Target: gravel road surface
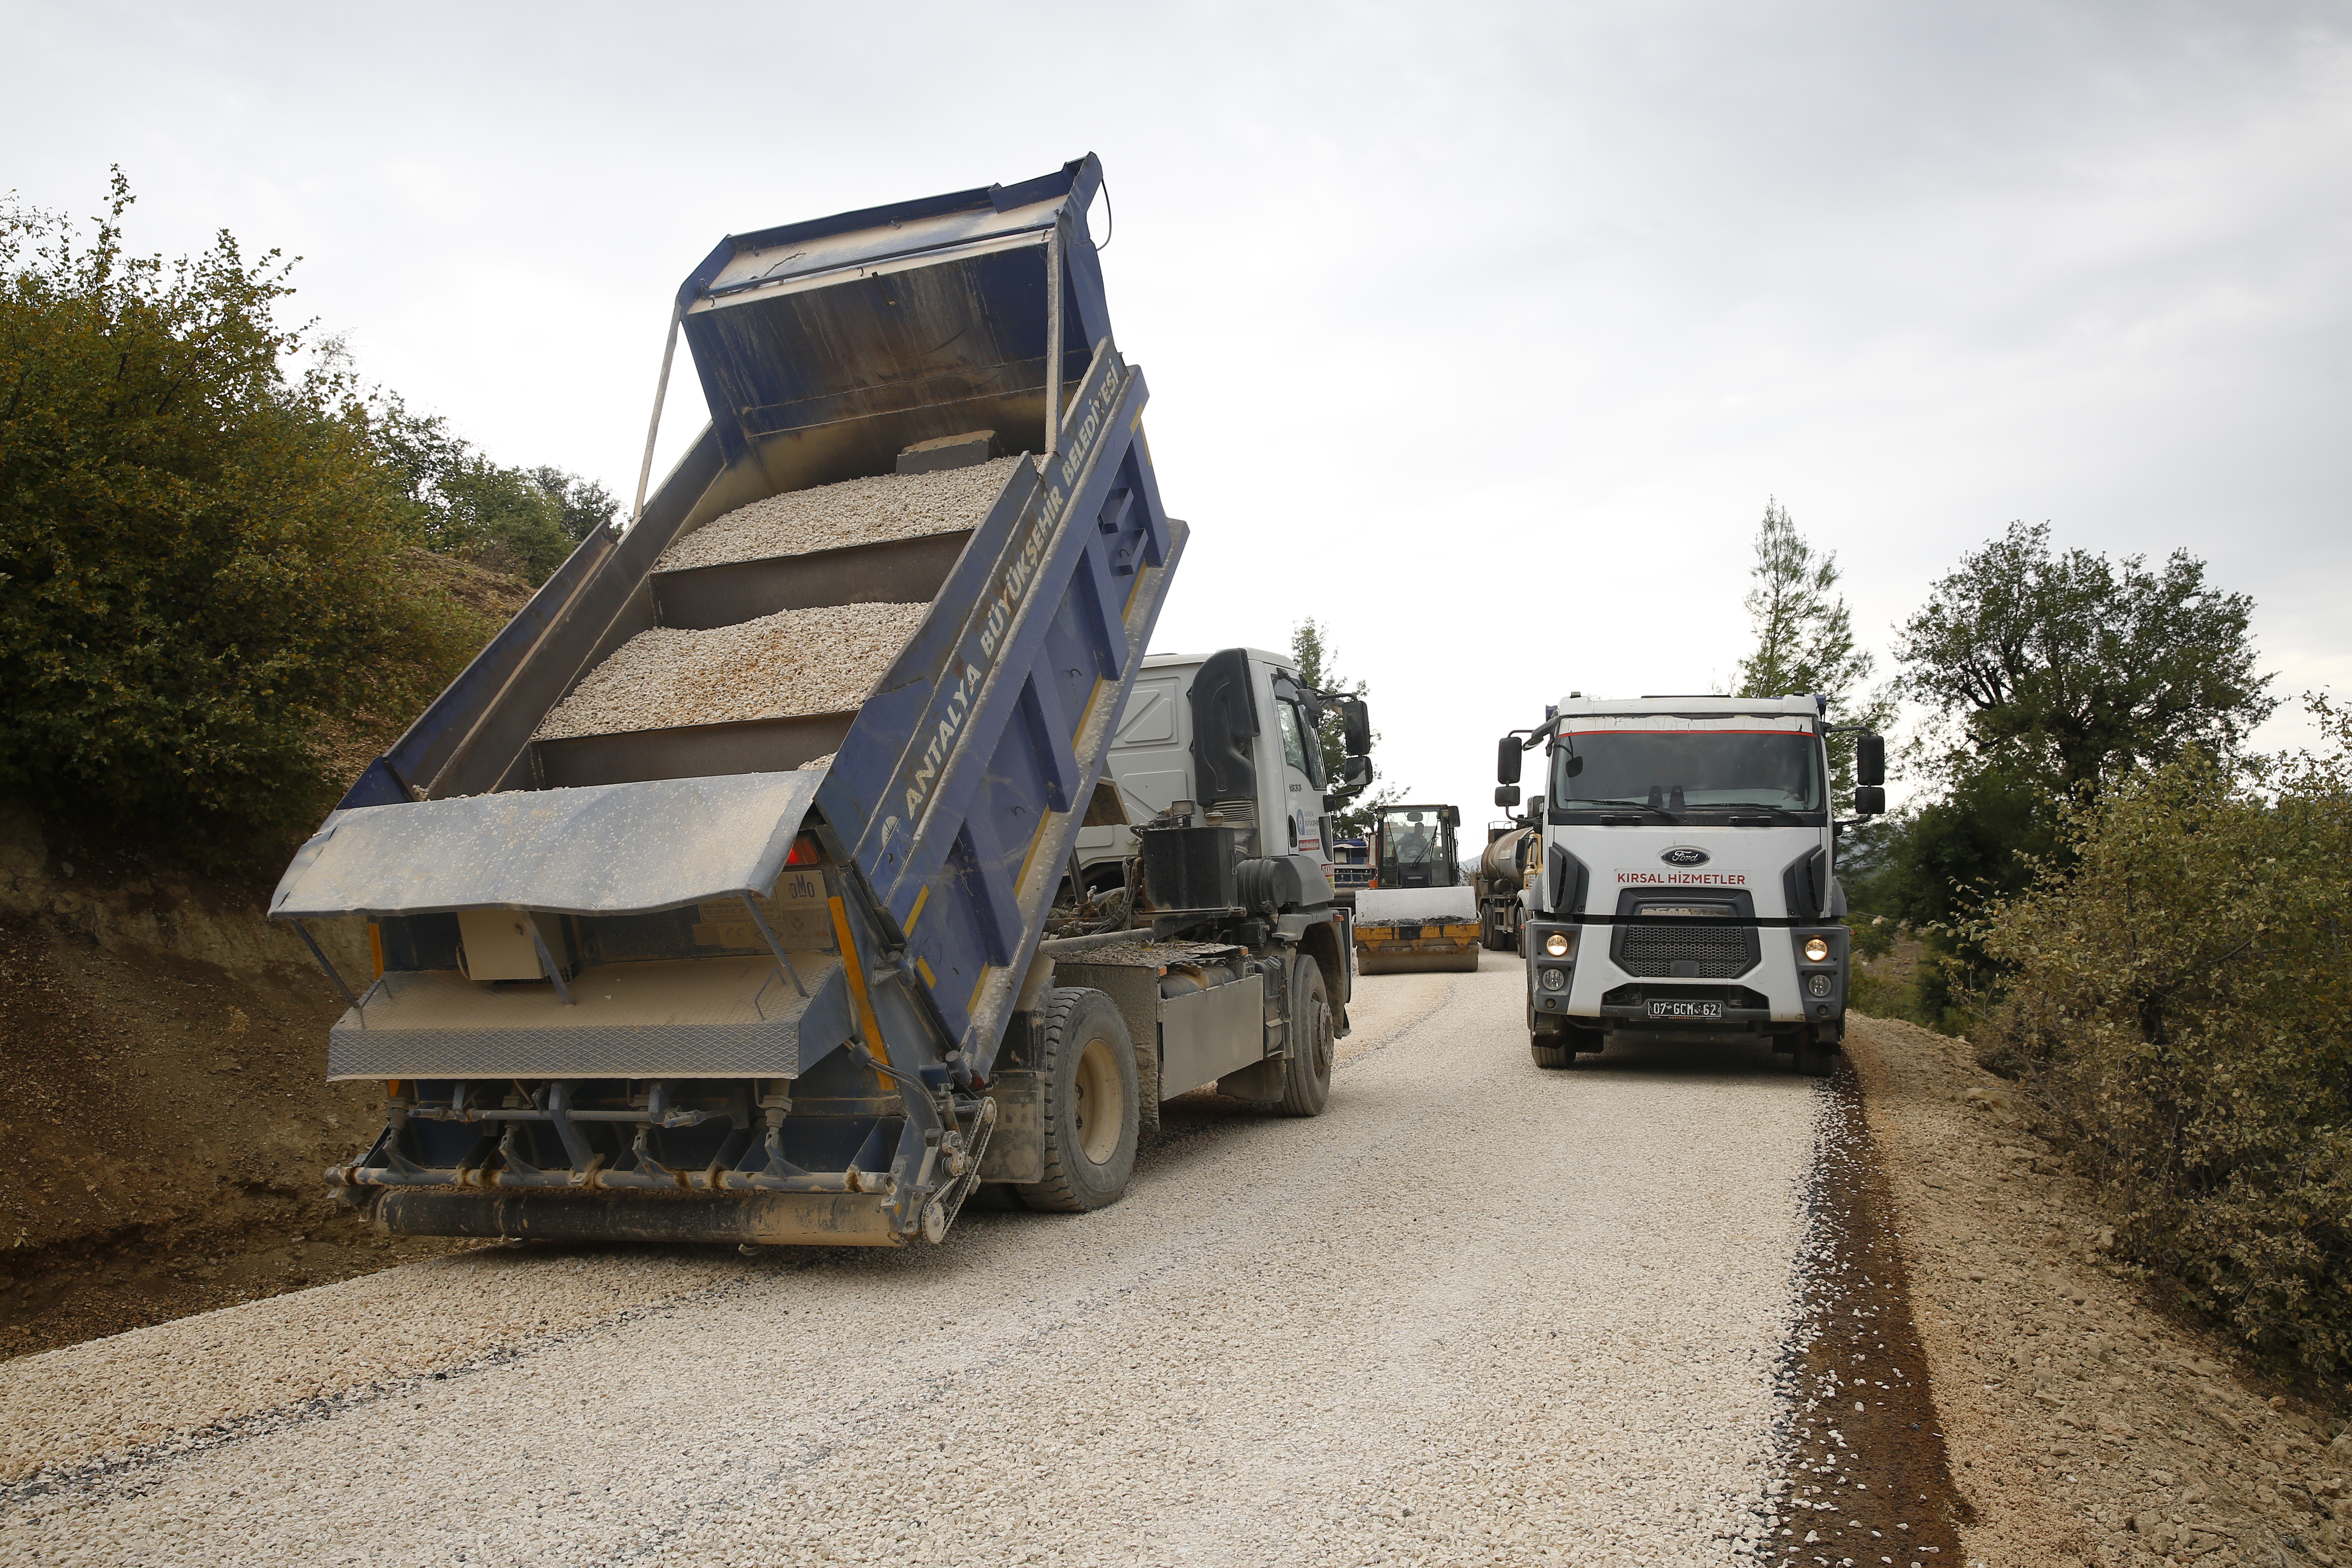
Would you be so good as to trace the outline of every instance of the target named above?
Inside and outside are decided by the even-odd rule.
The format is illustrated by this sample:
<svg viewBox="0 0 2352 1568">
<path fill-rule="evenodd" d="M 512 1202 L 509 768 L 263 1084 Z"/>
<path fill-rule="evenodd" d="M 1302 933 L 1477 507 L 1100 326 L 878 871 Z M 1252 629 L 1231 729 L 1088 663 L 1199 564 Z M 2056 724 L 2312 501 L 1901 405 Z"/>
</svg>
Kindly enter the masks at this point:
<svg viewBox="0 0 2352 1568">
<path fill-rule="evenodd" d="M 902 1253 L 669 1254 L 647 1249 L 488 1249 L 187 1320 L 0 1367 L 0 1559 L 21 1563 L 1695 1563 L 1735 1561 L 1770 1458 L 1819 1091 L 1760 1051 L 1622 1053 L 1558 1074 L 1529 1065 L 1515 961 L 1489 954 L 1483 973 L 1365 980 L 1328 1114 L 1308 1122 L 1264 1118 L 1205 1095 L 1173 1103 L 1125 1202 L 1094 1215 L 970 1213 L 943 1247 Z"/>
</svg>

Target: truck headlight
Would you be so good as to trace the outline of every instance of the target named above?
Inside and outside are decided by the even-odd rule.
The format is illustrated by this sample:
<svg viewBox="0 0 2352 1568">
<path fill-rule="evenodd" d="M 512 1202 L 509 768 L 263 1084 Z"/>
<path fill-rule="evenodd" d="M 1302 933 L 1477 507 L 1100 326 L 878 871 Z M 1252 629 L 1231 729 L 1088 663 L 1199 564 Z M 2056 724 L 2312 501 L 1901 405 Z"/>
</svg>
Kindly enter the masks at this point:
<svg viewBox="0 0 2352 1568">
<path fill-rule="evenodd" d="M 1542 989 L 1548 992 L 1559 992 L 1564 988 L 1567 979 L 1566 971 L 1554 968 L 1545 968 L 1539 972 L 1539 984 Z"/>
<path fill-rule="evenodd" d="M 1803 948 L 1804 958 L 1810 963 L 1826 963 L 1830 956 L 1830 945 L 1824 937 L 1816 936 L 1807 940 Z"/>
<path fill-rule="evenodd" d="M 1824 973 L 1816 973 L 1808 978 L 1807 987 L 1811 994 L 1818 998 L 1827 997 L 1831 994 L 1832 988 L 1832 981 L 1831 975 Z"/>
<path fill-rule="evenodd" d="M 1548 934 L 1544 943 L 1544 951 L 1549 956 L 1556 958 L 1565 958 L 1572 952 L 1574 946 L 1574 939 L 1572 933 L 1556 931 Z"/>
</svg>

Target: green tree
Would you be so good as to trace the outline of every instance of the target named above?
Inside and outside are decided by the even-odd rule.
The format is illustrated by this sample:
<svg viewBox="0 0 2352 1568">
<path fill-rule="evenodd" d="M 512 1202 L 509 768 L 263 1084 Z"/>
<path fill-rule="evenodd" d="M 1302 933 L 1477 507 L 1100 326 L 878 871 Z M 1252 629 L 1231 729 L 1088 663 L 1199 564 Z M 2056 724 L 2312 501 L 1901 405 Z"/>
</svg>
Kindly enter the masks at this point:
<svg viewBox="0 0 2352 1568">
<path fill-rule="evenodd" d="M 1926 1022 L 1951 1024 L 1967 994 L 1992 984 L 2004 961 L 1979 944 L 1974 915 L 1990 902 L 2021 896 L 2039 875 L 2066 876 L 2078 839 L 2063 829 L 2067 812 L 2148 767 L 2164 765 L 2192 750 L 2225 759 L 2273 708 L 2247 635 L 2252 600 L 2208 586 L 2203 563 L 2178 551 L 2156 572 L 2137 555 L 2117 563 L 2084 551 L 2053 553 L 2047 526 L 2019 523 L 1961 561 L 1900 629 L 1898 689 L 1928 710 L 1926 736 L 1911 755 L 1943 788 L 1877 832 L 1870 872 L 1848 884 L 1857 907 L 1900 918 L 1926 935 L 1917 1014 Z"/>
<path fill-rule="evenodd" d="M 1950 773 L 1997 762 L 2015 777 L 2039 777 L 2056 795 L 2078 799 L 2125 772 L 2173 760 L 2191 745 L 2223 760 L 2237 754 L 2246 735 L 2276 708 L 2258 671 L 2248 629 L 2253 601 L 2208 585 L 2203 563 L 2179 550 L 2155 571 L 2137 554 L 2117 563 L 2083 550 L 2052 552 L 2049 527 L 2020 521 L 1937 584 L 1925 605 L 1900 627 L 1901 691 L 1936 716 L 1926 760 Z"/>
<path fill-rule="evenodd" d="M 1336 671 L 1327 627 L 1309 616 L 1294 625 L 1290 652 L 1306 685 L 1328 696 L 1349 696 L 1368 700 L 1366 685 L 1360 680 L 1351 681 Z M 1380 806 L 1404 799 L 1404 785 L 1381 783 L 1342 810 L 1330 814 L 1335 833 L 1350 837 L 1369 832 L 1374 811 Z M 1328 710 L 1318 733 L 1323 772 L 1330 788 L 1344 775 L 1344 734 L 1337 711 Z M 1368 756 L 1377 750 L 1381 731 L 1373 729 Z"/>
<path fill-rule="evenodd" d="M 613 527 L 620 502 L 599 484 L 554 468 L 542 466 L 530 470 L 530 477 L 560 508 L 560 525 L 566 537 L 577 542 L 599 529 Z"/>
<path fill-rule="evenodd" d="M 275 321 L 291 266 L 274 250 L 251 262 L 225 231 L 204 255 L 172 263 L 126 253 L 120 224 L 133 199 L 118 169 L 107 213 L 86 243 L 71 220 L 20 207 L 0 207 L 0 788 L 40 808 L 125 826 L 220 861 L 264 836 L 306 825 L 336 784 L 319 752 L 321 727 L 344 719 L 412 712 L 471 651 L 481 628 L 405 568 L 412 537 L 397 479 L 384 462 L 360 397 L 331 356 L 293 378 L 283 368 L 304 340 Z"/>
<path fill-rule="evenodd" d="M 373 407 L 374 433 L 388 459 L 403 475 L 420 535 L 428 547 L 538 584 L 543 583 L 584 537 L 613 521 L 618 504 L 601 485 L 550 466 L 525 470 L 497 464 L 450 430 L 444 416 L 415 415 L 396 394 L 381 393 Z"/>
<path fill-rule="evenodd" d="M 1959 1018 L 1967 994 L 1985 982 L 1990 960 L 1960 933 L 1986 900 L 2016 895 L 2031 884 L 2039 868 L 2061 855 L 2059 800 L 2038 784 L 1988 763 L 1948 779 L 1945 788 L 1889 820 L 1855 829 L 1841 854 L 1841 878 L 1859 919 L 1883 915 L 1919 934 L 1924 949 L 1915 974 L 1912 1015 L 1930 1026 L 1967 1027 Z"/>
<path fill-rule="evenodd" d="M 1893 721 L 1893 703 L 1864 691 L 1874 667 L 1874 658 L 1856 641 L 1847 602 L 1834 591 L 1841 576 L 1833 552 L 1817 552 L 1799 532 L 1785 508 L 1770 498 L 1755 539 L 1750 588 L 1743 601 L 1757 638 L 1752 652 L 1738 665 L 1733 696 L 1752 697 L 1823 694 L 1830 698 L 1830 715 L 1835 722 L 1881 729 Z M 1832 735 L 1829 748 L 1836 789 L 1843 794 L 1853 783 L 1853 735 Z"/>
</svg>

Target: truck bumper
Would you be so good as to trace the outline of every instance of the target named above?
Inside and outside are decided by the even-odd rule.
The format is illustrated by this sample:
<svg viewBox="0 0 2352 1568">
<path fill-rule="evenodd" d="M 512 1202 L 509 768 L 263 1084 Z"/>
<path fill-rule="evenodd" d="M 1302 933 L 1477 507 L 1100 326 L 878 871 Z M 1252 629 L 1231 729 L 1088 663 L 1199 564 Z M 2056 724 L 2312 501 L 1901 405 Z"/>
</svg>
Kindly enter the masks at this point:
<svg viewBox="0 0 2352 1568">
<path fill-rule="evenodd" d="M 517 1239 L 576 1239 L 692 1244 L 897 1246 L 908 1239 L 895 1230 L 886 1199 L 873 1195 L 801 1193 L 721 1194 L 633 1191 L 467 1192 L 393 1189 L 375 1201 L 371 1220 L 377 1234 Z"/>
<path fill-rule="evenodd" d="M 1758 928 L 1758 960 L 1746 973 L 1727 978 L 1634 974 L 1618 967 L 1611 958 L 1610 925 L 1529 920 L 1525 933 L 1529 1016 L 1538 1029 L 1568 1027 L 1637 1033 L 1645 1037 L 1721 1040 L 1769 1036 L 1791 1038 L 1808 1033 L 1817 1041 L 1832 1042 L 1842 1037 L 1848 968 L 1848 932 L 1840 925 Z M 1653 1002 L 1711 1002 L 1719 1015 L 1706 1019 L 1652 1016 Z M 1548 938 L 1556 931 L 1568 937 L 1570 952 L 1557 957 L 1547 952 Z M 1806 957 L 1806 944 L 1816 938 L 1828 947 L 1826 958 L 1817 962 Z M 1558 978 L 1556 989 L 1545 986 L 1547 973 Z"/>
</svg>

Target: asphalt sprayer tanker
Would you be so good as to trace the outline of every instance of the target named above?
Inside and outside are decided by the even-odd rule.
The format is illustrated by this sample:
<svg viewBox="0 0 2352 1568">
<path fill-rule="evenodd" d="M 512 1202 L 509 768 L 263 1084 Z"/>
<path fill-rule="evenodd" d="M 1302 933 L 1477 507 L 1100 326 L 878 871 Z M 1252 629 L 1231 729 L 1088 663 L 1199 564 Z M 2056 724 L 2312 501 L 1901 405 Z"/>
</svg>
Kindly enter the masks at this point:
<svg viewBox="0 0 2352 1568">
<path fill-rule="evenodd" d="M 1175 820 L 1142 831 L 1169 883 L 1151 925 L 1054 942 L 1040 937 L 1188 533 L 1164 511 L 1140 422 L 1146 383 L 1115 347 L 1087 212 L 1102 179 L 1092 156 L 1045 177 L 727 237 L 687 278 L 675 306 L 712 419 L 623 532 L 593 534 L 352 791 L 295 858 L 272 898 L 352 1003 L 329 1036 L 329 1077 L 383 1084 L 388 1121 L 329 1181 L 387 1234 L 868 1245 L 940 1239 L 979 1183 L 1001 1183 L 1034 1208 L 1088 1210 L 1118 1198 L 1161 1100 L 1214 1082 L 1292 1115 L 1322 1109 L 1348 984 L 1345 921 L 1316 858 L 1229 826 Z M 341 977 L 305 921 L 364 918 L 375 973 Z"/>
<path fill-rule="evenodd" d="M 1540 752 L 1542 793 L 1528 799 L 1517 856 L 1524 881 L 1521 934 L 1531 1052 L 1538 1067 L 1560 1069 L 1617 1038 L 1712 1044 L 1766 1041 L 1806 1073 L 1826 1075 L 1842 1043 L 1850 962 L 1844 894 L 1835 873 L 1840 823 L 1832 812 L 1823 698 L 1659 697 L 1599 701 L 1573 694 L 1549 712 L 1543 726 L 1506 735 L 1498 745 L 1496 805 L 1518 806 L 1524 752 Z M 1884 742 L 1864 732 L 1855 742 L 1857 817 L 1884 812 Z"/>
</svg>

